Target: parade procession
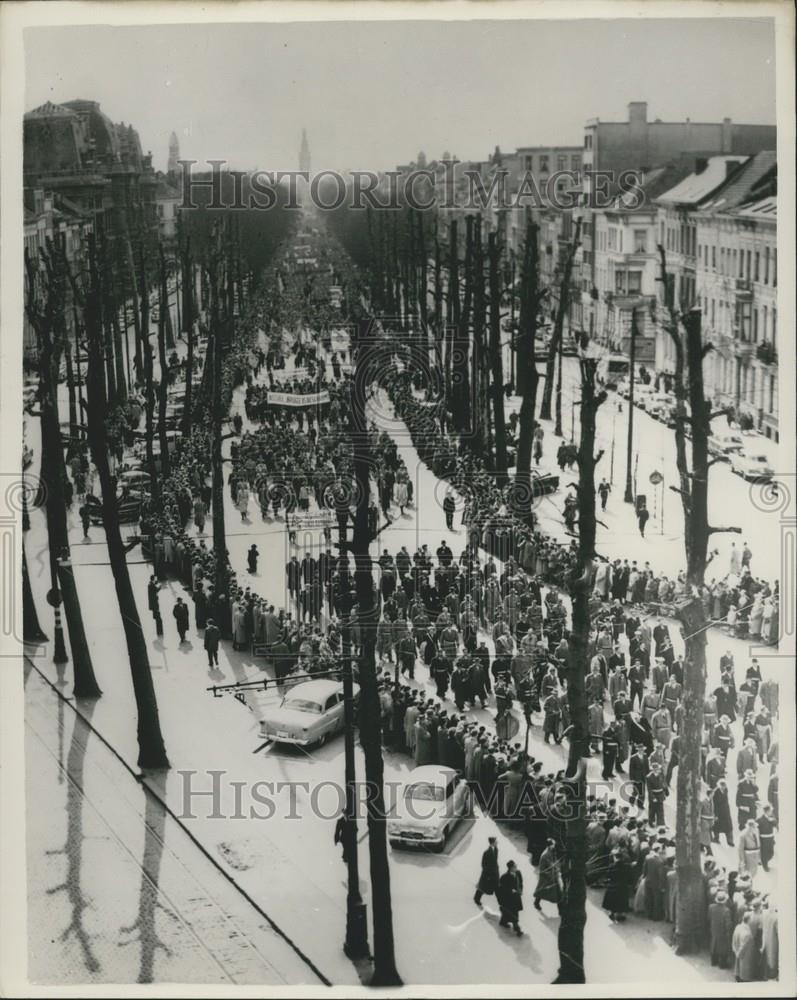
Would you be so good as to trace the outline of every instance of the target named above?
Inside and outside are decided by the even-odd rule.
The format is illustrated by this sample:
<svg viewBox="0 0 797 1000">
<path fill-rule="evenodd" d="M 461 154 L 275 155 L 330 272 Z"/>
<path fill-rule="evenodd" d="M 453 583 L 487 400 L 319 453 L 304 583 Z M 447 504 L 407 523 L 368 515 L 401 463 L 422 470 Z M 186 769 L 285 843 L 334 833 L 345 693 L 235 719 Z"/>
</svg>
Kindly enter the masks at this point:
<svg viewBox="0 0 797 1000">
<path fill-rule="evenodd" d="M 24 682 L 28 977 L 39 984 L 213 984 L 271 987 L 405 988 L 583 986 L 699 995 L 750 983 L 751 995 L 779 995 L 795 958 L 778 940 L 793 929 L 793 582 L 783 575 L 795 494 L 778 425 L 777 228 L 777 130 L 768 117 L 713 126 L 654 122 L 643 100 L 628 103 L 628 123 L 586 118 L 601 109 L 600 87 L 581 92 L 575 140 L 462 163 L 449 153 L 374 172 L 365 203 L 359 172 L 320 170 L 311 129 L 293 131 L 299 166 L 288 183 L 196 153 L 188 130 L 170 136 L 166 171 L 141 143 L 152 135 L 146 114 L 118 124 L 122 105 L 97 82 L 96 100 L 72 93 L 25 105 L 20 541 Z M 521 192 L 557 170 L 575 177 L 568 207 L 558 181 L 527 205 Z M 601 165 L 615 171 L 603 204 L 588 179 Z M 506 179 L 515 202 L 498 206 L 484 194 Z M 736 341 L 755 329 L 744 363 Z"/>
</svg>

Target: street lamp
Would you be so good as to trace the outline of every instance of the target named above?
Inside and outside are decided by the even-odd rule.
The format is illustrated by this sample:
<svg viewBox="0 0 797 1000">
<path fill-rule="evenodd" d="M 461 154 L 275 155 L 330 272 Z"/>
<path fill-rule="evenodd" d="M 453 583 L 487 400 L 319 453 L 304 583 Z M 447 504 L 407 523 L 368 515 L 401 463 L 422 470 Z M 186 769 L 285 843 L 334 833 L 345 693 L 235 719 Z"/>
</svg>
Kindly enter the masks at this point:
<svg viewBox="0 0 797 1000">
<path fill-rule="evenodd" d="M 58 581 L 58 567 L 68 564 L 68 561 L 51 553 L 50 559 L 51 579 L 51 587 L 46 596 L 47 601 L 54 610 L 54 638 L 53 661 L 59 667 L 65 665 L 69 660 L 65 646 L 61 612 L 62 597 Z"/>
</svg>

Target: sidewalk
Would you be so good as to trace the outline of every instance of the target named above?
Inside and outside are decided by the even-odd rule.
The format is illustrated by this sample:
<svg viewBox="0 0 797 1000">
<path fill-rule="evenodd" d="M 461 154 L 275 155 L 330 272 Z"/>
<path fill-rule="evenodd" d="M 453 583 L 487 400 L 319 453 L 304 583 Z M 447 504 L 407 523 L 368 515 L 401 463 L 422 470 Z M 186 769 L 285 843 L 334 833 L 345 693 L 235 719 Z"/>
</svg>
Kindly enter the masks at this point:
<svg viewBox="0 0 797 1000">
<path fill-rule="evenodd" d="M 27 797 L 28 935 L 28 976 L 36 984 L 191 982 L 215 984 L 320 985 L 318 977 L 249 904 L 82 719 L 43 679 L 36 667 L 26 666 L 25 711 Z"/>
</svg>

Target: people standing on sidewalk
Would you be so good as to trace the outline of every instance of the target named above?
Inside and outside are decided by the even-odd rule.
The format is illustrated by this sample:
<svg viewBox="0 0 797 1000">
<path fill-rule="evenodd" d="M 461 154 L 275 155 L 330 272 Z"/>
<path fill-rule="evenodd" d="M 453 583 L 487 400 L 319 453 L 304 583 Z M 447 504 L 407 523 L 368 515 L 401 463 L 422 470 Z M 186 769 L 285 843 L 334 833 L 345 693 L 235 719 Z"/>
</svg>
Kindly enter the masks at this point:
<svg viewBox="0 0 797 1000">
<path fill-rule="evenodd" d="M 209 618 L 206 624 L 204 640 L 204 648 L 208 654 L 208 667 L 218 666 L 218 652 L 220 636 L 220 631 L 213 618 Z"/>
<path fill-rule="evenodd" d="M 480 907 L 483 895 L 492 895 L 496 893 L 499 883 L 499 876 L 498 849 L 496 837 L 488 837 L 488 846 L 482 854 L 481 863 L 481 872 L 474 896 L 474 902 Z"/>
<path fill-rule="evenodd" d="M 523 935 L 519 923 L 519 914 L 523 907 L 522 897 L 523 887 L 523 878 L 515 862 L 511 860 L 507 864 L 507 869 L 500 877 L 496 894 L 500 909 L 501 915 L 499 926 L 503 927 L 512 926 L 518 936 Z"/>
</svg>

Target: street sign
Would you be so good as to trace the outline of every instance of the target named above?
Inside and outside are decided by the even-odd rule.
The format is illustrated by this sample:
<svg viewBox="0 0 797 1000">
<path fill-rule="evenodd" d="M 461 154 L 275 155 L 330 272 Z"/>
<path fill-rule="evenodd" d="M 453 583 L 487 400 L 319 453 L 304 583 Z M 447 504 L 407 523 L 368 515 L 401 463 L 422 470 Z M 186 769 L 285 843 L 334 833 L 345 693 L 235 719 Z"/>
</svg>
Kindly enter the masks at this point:
<svg viewBox="0 0 797 1000">
<path fill-rule="evenodd" d="M 650 474 L 649 479 L 650 483 L 654 485 L 659 485 L 663 480 L 663 476 L 659 471 L 655 471 Z"/>
</svg>

